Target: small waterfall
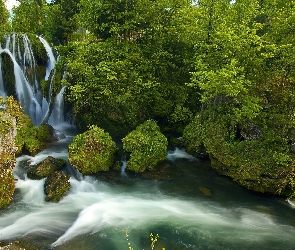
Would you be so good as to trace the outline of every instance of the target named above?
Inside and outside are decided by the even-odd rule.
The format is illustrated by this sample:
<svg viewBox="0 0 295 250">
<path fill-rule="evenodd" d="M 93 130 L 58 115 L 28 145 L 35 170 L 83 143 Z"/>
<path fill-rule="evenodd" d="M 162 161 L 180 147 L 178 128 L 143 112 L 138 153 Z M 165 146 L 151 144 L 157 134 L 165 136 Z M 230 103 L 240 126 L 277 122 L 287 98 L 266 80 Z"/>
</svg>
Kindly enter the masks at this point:
<svg viewBox="0 0 295 250">
<path fill-rule="evenodd" d="M 2 97 L 6 98 L 6 92 L 5 94 L 4 84 L 2 72 L 2 59 L 0 55 L 0 96 L 4 96 Z M 1 49 L 1 45 L 0 43 L 0 47 Z"/>
<path fill-rule="evenodd" d="M 64 122 L 64 103 L 63 94 L 65 90 L 66 86 L 64 84 L 62 88 L 56 97 L 55 100 L 54 104 L 54 108 L 49 119 L 49 122 L 47 122 L 51 125 L 55 125 L 60 124 Z"/>
<path fill-rule="evenodd" d="M 45 39 L 39 36 L 39 38 L 42 43 L 43 44 L 49 58 L 48 63 L 46 69 L 46 73 L 45 80 L 48 80 L 52 69 L 54 69 L 55 61 L 56 61 L 54 56 L 53 53 L 52 49 L 48 43 Z"/>
</svg>

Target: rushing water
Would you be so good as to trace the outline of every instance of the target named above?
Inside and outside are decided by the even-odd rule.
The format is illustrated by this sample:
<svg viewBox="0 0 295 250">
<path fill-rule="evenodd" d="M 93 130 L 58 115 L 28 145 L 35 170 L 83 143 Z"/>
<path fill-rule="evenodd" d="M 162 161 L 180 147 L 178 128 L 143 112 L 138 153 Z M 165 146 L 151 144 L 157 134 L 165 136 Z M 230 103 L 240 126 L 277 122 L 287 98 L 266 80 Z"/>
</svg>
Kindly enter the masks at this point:
<svg viewBox="0 0 295 250">
<path fill-rule="evenodd" d="M 177 177 L 156 181 L 127 173 L 117 172 L 111 181 L 105 181 L 105 178 L 84 177 L 68 166 L 65 170 L 72 175 L 70 180 L 72 187 L 68 194 L 57 204 L 44 202 L 43 186 L 44 180 L 30 180 L 26 178 L 26 170 L 29 163 L 33 164 L 41 161 L 49 155 L 58 158 L 67 159 L 67 145 L 72 139 L 75 132 L 71 131 L 71 127 L 66 128 L 60 127 L 67 135 L 66 139 L 62 140 L 34 157 L 24 156 L 18 158 L 18 162 L 14 172 L 17 189 L 14 200 L 10 206 L 0 212 L 0 240 L 8 240 L 21 239 L 43 249 L 96 249 L 115 250 L 128 249 L 128 242 L 135 249 L 150 249 L 150 233 L 159 234 L 159 238 L 155 245 L 155 249 L 266 249 L 294 249 L 295 237 L 295 210 L 286 200 L 254 194 L 237 185 L 228 178 L 219 176 L 211 170 L 207 162 L 203 162 L 188 155 L 183 151 L 178 149 L 168 154 L 167 160 Z M 123 230 L 128 231 L 128 238 Z"/>
</svg>

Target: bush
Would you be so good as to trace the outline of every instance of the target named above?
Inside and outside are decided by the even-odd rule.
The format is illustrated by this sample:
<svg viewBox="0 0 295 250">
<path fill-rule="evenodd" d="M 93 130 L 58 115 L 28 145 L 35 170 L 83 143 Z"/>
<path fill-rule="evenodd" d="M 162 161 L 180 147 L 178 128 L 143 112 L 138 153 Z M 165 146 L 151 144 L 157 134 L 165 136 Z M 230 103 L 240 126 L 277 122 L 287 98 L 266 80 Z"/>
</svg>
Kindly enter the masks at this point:
<svg viewBox="0 0 295 250">
<path fill-rule="evenodd" d="M 166 158 L 168 142 L 166 137 L 160 132 L 160 129 L 154 120 L 149 120 L 138 126 L 135 130 L 130 133 L 124 138 L 122 139 L 123 143 L 123 147 L 125 151 L 130 153 L 130 158 L 127 162 L 127 169 L 136 172 L 143 172 L 147 169 L 151 169 Z"/>
</svg>

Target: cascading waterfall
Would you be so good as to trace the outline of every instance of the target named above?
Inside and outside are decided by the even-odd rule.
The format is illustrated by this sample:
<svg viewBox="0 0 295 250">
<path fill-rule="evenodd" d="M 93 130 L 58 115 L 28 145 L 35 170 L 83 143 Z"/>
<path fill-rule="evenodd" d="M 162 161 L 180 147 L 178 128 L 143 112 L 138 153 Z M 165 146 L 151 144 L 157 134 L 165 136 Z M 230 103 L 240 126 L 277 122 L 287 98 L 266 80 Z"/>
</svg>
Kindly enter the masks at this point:
<svg viewBox="0 0 295 250">
<path fill-rule="evenodd" d="M 0 96 L 4 96 L 2 97 L 6 98 L 6 94 L 5 92 L 3 79 L 2 70 L 2 59 L 0 56 Z M 1 45 L 0 43 L 0 47 L 1 49 Z"/>
<path fill-rule="evenodd" d="M 27 35 L 25 34 L 21 35 L 14 34 L 5 36 L 6 40 L 4 49 L 0 43 L 0 95 L 5 98 L 8 94 L 5 89 L 6 84 L 11 84 L 9 83 L 5 83 L 5 79 L 3 75 L 3 62 L 1 55 L 5 54 L 9 56 L 13 65 L 15 84 L 16 97 L 21 104 L 25 113 L 31 117 L 33 124 L 38 125 L 45 121 L 51 120 L 49 121 L 52 126 L 64 121 L 63 114 L 64 114 L 63 107 L 63 99 L 62 97 L 65 87 L 61 88 L 60 92 L 53 101 L 52 97 L 52 87 L 54 76 L 55 75 L 50 73 L 53 71 L 56 60 L 53 53 L 52 49 L 45 39 L 41 37 L 38 37 L 40 41 L 43 45 L 46 51 L 48 58 L 46 69 L 46 74 L 44 78 L 45 81 L 50 81 L 50 85 L 47 100 L 44 96 L 40 87 L 40 80 L 37 76 L 37 67 L 31 43 Z M 53 110 L 52 115 L 52 119 L 50 116 L 51 110 Z"/>
</svg>

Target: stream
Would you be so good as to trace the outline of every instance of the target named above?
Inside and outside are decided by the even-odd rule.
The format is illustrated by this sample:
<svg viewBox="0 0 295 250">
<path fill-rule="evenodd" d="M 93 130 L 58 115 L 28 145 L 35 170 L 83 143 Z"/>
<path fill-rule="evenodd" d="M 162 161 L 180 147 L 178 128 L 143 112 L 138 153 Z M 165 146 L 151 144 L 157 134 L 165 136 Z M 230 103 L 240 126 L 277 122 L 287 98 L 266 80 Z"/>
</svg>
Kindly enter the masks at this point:
<svg viewBox="0 0 295 250">
<path fill-rule="evenodd" d="M 29 165 L 38 163 L 50 155 L 57 158 L 67 159 L 68 152 L 67 147 L 77 132 L 73 126 L 65 125 L 56 127 L 66 134 L 66 138 L 53 144 L 48 148 L 34 157 L 23 155 L 18 158 L 14 173 L 16 180 L 16 190 L 13 202 L 7 208 L 0 210 L 0 240 L 22 240 L 35 247 L 42 249 L 83 249 L 122 250 L 131 247 L 135 250 L 140 249 L 151 249 L 150 233 L 159 235 L 154 249 L 179 250 L 190 249 L 294 249 L 295 239 L 295 209 L 285 199 L 253 193 L 239 186 L 227 177 L 217 175 L 210 167 L 208 162 L 193 158 L 182 150 L 176 149 L 168 153 L 166 163 L 176 174 L 162 180 L 156 180 L 147 178 L 124 171 L 114 173 L 110 180 L 103 175 L 95 177 L 83 176 L 68 165 L 64 170 L 71 175 L 70 181 L 72 186 L 68 194 L 58 203 L 48 203 L 44 201 L 43 185 L 45 180 L 29 180 L 26 176 L 26 171 Z"/>
</svg>

